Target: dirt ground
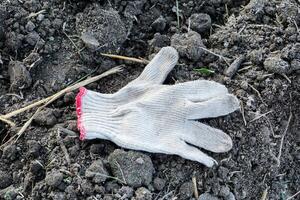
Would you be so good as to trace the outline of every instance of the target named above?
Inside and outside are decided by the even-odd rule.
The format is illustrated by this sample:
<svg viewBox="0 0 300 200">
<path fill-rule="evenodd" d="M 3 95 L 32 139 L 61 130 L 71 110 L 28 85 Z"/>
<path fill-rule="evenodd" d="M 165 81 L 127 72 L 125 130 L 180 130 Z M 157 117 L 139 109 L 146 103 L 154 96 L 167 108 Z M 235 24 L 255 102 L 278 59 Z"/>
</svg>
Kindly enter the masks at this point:
<svg viewBox="0 0 300 200">
<path fill-rule="evenodd" d="M 22 113 L 9 119 L 17 123 L 14 128 L 0 120 L 0 137 L 1 141 L 0 162 L 0 199 L 137 199 L 195 199 L 195 184 L 191 181 L 195 178 L 200 200 L 269 199 L 275 200 L 300 199 L 300 166 L 300 9 L 300 2 L 296 0 L 269 1 L 265 0 L 238 1 L 228 0 L 188 0 L 135 0 L 131 1 L 115 0 L 67 0 L 2 0 L 0 4 L 0 113 L 5 114 L 48 96 L 85 77 L 99 74 L 115 66 L 124 66 L 124 71 L 107 77 L 87 86 L 88 89 L 105 93 L 113 93 L 138 76 L 145 65 L 128 61 L 111 59 L 101 56 L 100 53 L 109 53 L 149 59 L 162 47 L 172 45 L 180 52 L 179 63 L 167 78 L 165 85 L 200 79 L 213 80 L 224 84 L 241 100 L 242 110 L 220 118 L 205 120 L 209 125 L 222 129 L 233 138 L 233 147 L 231 151 L 221 154 L 208 153 L 218 161 L 219 165 L 209 168 L 203 165 L 174 156 L 131 151 L 121 148 L 110 142 L 102 140 L 79 141 L 76 123 L 75 98 L 77 91 L 67 93 L 43 110 L 15 143 L 3 146 L 24 124 L 33 114 L 36 108 Z M 227 73 L 228 66 L 240 67 L 233 73 Z M 199 71 L 194 69 L 205 68 Z"/>
</svg>

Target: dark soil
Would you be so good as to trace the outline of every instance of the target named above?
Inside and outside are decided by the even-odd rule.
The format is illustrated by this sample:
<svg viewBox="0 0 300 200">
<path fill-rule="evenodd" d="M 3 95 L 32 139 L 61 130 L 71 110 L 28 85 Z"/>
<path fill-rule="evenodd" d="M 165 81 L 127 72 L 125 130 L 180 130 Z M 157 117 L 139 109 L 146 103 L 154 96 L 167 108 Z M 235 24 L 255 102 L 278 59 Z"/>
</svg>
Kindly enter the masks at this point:
<svg viewBox="0 0 300 200">
<path fill-rule="evenodd" d="M 88 74 L 99 74 L 115 66 L 121 65 L 125 66 L 123 73 L 112 75 L 87 86 L 92 90 L 111 94 L 138 76 L 143 69 L 144 65 L 121 60 L 114 60 L 102 57 L 99 53 L 110 53 L 150 59 L 161 47 L 171 45 L 178 49 L 180 56 L 179 63 L 167 78 L 166 84 L 199 79 L 215 80 L 226 85 L 242 102 L 243 110 L 224 117 L 204 121 L 212 126 L 222 129 L 232 137 L 234 145 L 230 152 L 222 154 L 209 154 L 219 161 L 219 165 L 212 168 L 174 156 L 124 150 L 110 142 L 102 140 L 80 141 L 78 137 L 74 100 L 77 91 L 68 93 L 44 109 L 15 144 L 3 147 L 0 152 L 0 199 L 190 199 L 194 199 L 192 177 L 196 178 L 200 199 L 260 199 L 265 193 L 268 199 L 285 200 L 300 190 L 300 34 L 300 2 L 295 0 L 271 1 L 262 0 L 240 1 L 227 0 L 197 1 L 180 0 L 177 5 L 180 11 L 176 12 L 176 0 L 137 0 L 133 1 L 73 0 L 66 1 L 56 0 L 3 0 L 0 4 L 0 113 L 5 114 L 48 96 L 73 83 Z M 3 145 L 33 115 L 33 109 L 12 118 L 18 128 L 0 122 L 0 138 Z M 215 72 L 211 74 L 195 72 L 194 68 L 207 68 Z M 230 76 L 225 72 L 231 63 L 235 63 L 238 71 L 230 69 Z M 234 61 L 243 57 L 242 61 Z M 76 132 L 75 137 L 70 131 Z M 67 151 L 62 150 L 65 145 Z"/>
</svg>

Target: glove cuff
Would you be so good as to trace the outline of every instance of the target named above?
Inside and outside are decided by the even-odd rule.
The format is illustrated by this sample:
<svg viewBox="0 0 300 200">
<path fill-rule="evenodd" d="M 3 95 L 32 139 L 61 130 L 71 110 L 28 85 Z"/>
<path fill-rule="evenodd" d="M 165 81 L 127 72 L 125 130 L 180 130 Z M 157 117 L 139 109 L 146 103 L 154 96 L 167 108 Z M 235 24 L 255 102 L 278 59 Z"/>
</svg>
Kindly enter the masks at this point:
<svg viewBox="0 0 300 200">
<path fill-rule="evenodd" d="M 117 128 L 120 124 L 120 118 L 112 114 L 117 109 L 117 103 L 113 95 L 109 94 L 103 94 L 91 91 L 83 87 L 81 87 L 76 97 L 77 126 L 80 132 L 80 140 L 89 139 L 93 139 L 97 138 L 102 139 L 110 139 L 116 135 L 118 129 Z"/>
<path fill-rule="evenodd" d="M 78 94 L 77 93 L 76 100 L 76 105 L 77 121 L 77 127 L 80 132 L 80 140 L 84 140 L 85 138 L 86 132 L 84 126 L 82 122 L 82 100 L 85 95 L 86 95 L 87 91 L 87 89 L 83 87 L 81 87 Z"/>
</svg>

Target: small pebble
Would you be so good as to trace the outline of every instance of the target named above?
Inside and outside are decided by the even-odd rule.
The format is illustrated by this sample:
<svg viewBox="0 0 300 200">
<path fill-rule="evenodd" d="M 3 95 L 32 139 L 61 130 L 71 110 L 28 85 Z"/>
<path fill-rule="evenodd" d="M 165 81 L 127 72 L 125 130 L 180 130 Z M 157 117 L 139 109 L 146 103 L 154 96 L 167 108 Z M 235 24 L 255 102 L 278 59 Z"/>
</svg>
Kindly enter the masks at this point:
<svg viewBox="0 0 300 200">
<path fill-rule="evenodd" d="M 202 41 L 200 34 L 194 31 L 189 31 L 188 33 L 180 34 L 177 33 L 172 36 L 171 39 L 171 46 L 173 46 L 177 50 L 180 55 L 180 56 L 184 56 L 194 61 L 198 61 L 201 57 L 205 55 L 205 51 L 200 47 L 205 47 Z"/>
<path fill-rule="evenodd" d="M 96 38 L 90 33 L 88 32 L 84 32 L 83 34 L 82 32 L 81 38 L 84 43 L 86 47 L 92 51 L 98 50 L 97 49 L 99 46 L 100 45 Z"/>
<path fill-rule="evenodd" d="M 179 190 L 180 199 L 187 199 L 191 197 L 192 197 L 193 193 L 193 186 L 192 182 L 186 182 L 182 184 Z"/>
<path fill-rule="evenodd" d="M 28 32 L 32 32 L 35 28 L 35 26 L 33 22 L 32 21 L 28 21 L 25 27 Z"/>
<path fill-rule="evenodd" d="M 190 25 L 190 28 L 195 31 L 201 34 L 204 33 L 209 32 L 209 31 L 211 27 L 211 18 L 208 14 L 202 13 L 195 13 L 190 16 L 189 20 L 187 20 L 187 25 Z"/>
<path fill-rule="evenodd" d="M 94 161 L 87 169 L 85 173 L 85 176 L 90 179 L 95 183 L 101 183 L 105 181 L 109 175 L 109 174 L 103 163 L 103 161 L 99 159 L 99 160 Z"/>
<path fill-rule="evenodd" d="M 200 195 L 198 200 L 218 200 L 220 199 L 215 196 L 208 193 L 205 193 Z"/>
<path fill-rule="evenodd" d="M 281 59 L 280 57 L 276 56 L 270 56 L 272 57 L 268 57 L 264 62 L 264 67 L 268 72 L 273 73 L 284 74 L 288 74 L 290 71 L 290 67 L 289 63 Z"/>
<path fill-rule="evenodd" d="M 61 172 L 55 171 L 53 172 L 51 172 L 47 174 L 45 180 L 47 184 L 48 185 L 52 187 L 58 187 L 61 183 L 63 180 L 63 174 Z"/>
<path fill-rule="evenodd" d="M 152 200 L 152 193 L 147 189 L 143 187 L 138 188 L 135 192 L 135 200 Z"/>
<path fill-rule="evenodd" d="M 167 181 L 161 178 L 157 177 L 156 177 L 153 182 L 154 189 L 160 191 L 165 187 L 166 182 Z"/>
</svg>

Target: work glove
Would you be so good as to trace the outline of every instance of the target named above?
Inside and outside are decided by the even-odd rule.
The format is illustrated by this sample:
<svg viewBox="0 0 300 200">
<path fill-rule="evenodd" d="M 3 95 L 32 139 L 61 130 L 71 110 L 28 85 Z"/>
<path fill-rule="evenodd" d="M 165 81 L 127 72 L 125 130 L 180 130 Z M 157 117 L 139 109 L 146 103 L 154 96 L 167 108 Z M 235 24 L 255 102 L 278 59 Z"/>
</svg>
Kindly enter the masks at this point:
<svg viewBox="0 0 300 200">
<path fill-rule="evenodd" d="M 201 80 L 192 81 L 173 85 L 161 85 L 166 77 L 176 64 L 178 60 L 178 53 L 173 47 L 164 47 L 159 52 L 144 69 L 140 76 L 121 89 L 117 92 L 112 94 L 104 94 L 88 90 L 82 87 L 79 92 L 76 98 L 76 103 L 78 122 L 78 127 L 80 131 L 80 139 L 102 139 L 109 140 L 121 147 L 130 149 L 139 150 L 156 153 L 175 154 L 187 159 L 200 162 L 209 167 L 213 166 L 216 161 L 198 149 L 201 148 L 214 152 L 226 152 L 232 148 L 232 141 L 230 137 L 222 131 L 194 120 L 199 119 L 216 117 L 226 115 L 238 109 L 239 109 L 239 101 L 235 96 L 229 93 L 225 86 L 213 81 Z"/>
</svg>

